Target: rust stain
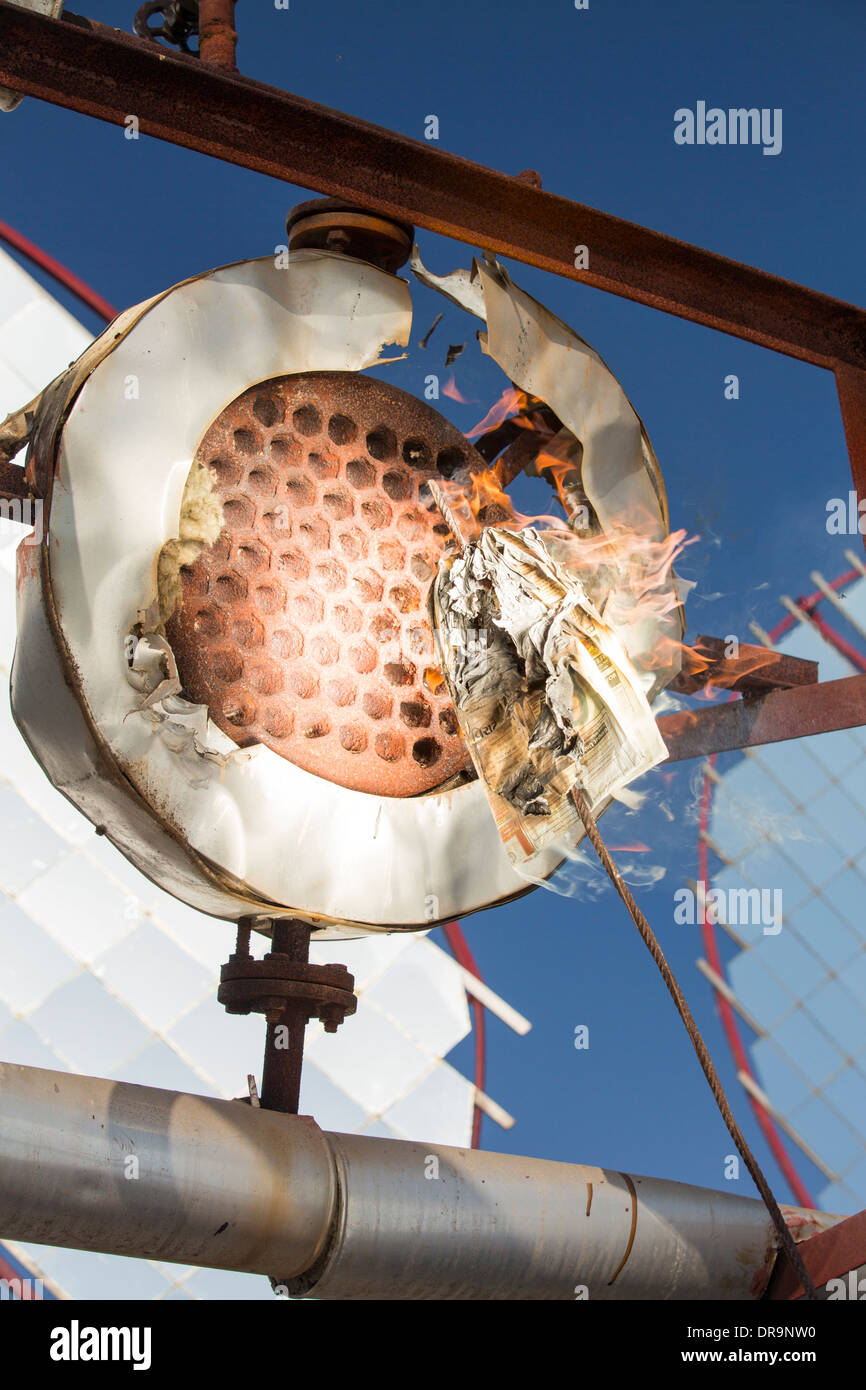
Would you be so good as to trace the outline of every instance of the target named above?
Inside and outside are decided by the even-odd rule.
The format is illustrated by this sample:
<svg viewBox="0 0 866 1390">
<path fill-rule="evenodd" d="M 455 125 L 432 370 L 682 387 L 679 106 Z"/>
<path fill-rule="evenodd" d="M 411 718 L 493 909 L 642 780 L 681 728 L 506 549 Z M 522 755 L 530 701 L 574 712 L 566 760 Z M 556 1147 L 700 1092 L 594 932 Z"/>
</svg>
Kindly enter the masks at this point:
<svg viewBox="0 0 866 1390">
<path fill-rule="evenodd" d="M 637 1217 L 637 1196 L 635 1186 L 629 1174 L 620 1174 L 627 1185 L 632 1199 L 631 1226 L 627 1246 L 621 1261 L 608 1284 L 608 1288 L 613 1285 L 627 1262 L 633 1246 L 636 1233 Z"/>
<path fill-rule="evenodd" d="M 586 1183 L 587 1193 L 587 1201 L 585 1215 L 589 1217 L 591 1208 L 593 1193 L 593 1185 L 590 1181 Z"/>
</svg>

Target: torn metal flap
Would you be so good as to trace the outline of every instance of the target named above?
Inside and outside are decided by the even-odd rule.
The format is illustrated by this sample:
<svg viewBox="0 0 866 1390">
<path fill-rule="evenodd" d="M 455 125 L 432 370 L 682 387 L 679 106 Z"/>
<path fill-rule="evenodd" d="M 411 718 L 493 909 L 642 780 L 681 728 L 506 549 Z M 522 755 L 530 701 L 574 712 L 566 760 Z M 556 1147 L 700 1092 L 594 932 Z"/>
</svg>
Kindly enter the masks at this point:
<svg viewBox="0 0 866 1390">
<path fill-rule="evenodd" d="M 414 245 L 410 261 L 410 268 L 420 283 L 441 293 L 454 304 L 484 321 L 487 316 L 484 292 L 474 270 L 458 269 L 444 276 L 435 275 L 423 265 L 417 245 Z"/>
<path fill-rule="evenodd" d="M 546 401 L 583 445 L 582 483 L 604 529 L 624 526 L 662 538 L 668 527 L 667 503 L 658 463 L 641 421 L 612 371 L 598 354 L 575 331 L 512 282 L 503 267 L 477 260 L 474 267 L 483 287 L 488 333 L 481 345 L 518 387 Z"/>
<path fill-rule="evenodd" d="M 495 258 L 475 259 L 472 269 L 436 277 L 423 266 L 416 252 L 411 265 L 420 281 L 487 322 L 487 333 L 479 333 L 482 349 L 492 357 L 518 388 L 545 401 L 565 427 L 556 455 L 568 456 L 567 439 L 573 440 L 575 457 L 574 503 L 583 495 L 593 509 L 603 534 L 628 533 L 658 545 L 669 532 L 669 512 L 661 470 L 643 424 L 607 363 L 577 333 L 514 283 Z M 667 579 L 671 603 L 638 633 L 632 631 L 627 641 L 630 656 L 640 669 L 650 669 L 644 683 L 652 699 L 680 670 L 680 647 L 685 628 L 680 591 L 672 571 Z M 664 661 L 657 663 L 658 650 L 664 650 Z"/>
</svg>

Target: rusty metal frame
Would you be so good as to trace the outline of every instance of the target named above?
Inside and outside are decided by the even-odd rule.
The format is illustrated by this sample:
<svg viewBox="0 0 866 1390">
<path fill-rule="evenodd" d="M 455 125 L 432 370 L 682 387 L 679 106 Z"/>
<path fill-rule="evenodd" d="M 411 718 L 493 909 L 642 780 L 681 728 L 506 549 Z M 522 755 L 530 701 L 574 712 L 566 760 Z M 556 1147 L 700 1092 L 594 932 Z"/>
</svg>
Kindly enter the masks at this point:
<svg viewBox="0 0 866 1390">
<path fill-rule="evenodd" d="M 866 310 L 548 192 L 535 185 L 235 73 L 231 55 L 215 48 L 210 62 L 179 54 L 72 13 L 50 20 L 0 0 L 0 82 L 22 93 L 119 125 L 136 114 L 141 132 L 287 182 L 327 194 L 689 320 L 834 372 L 856 495 L 866 499 Z M 866 723 L 866 678 L 857 676 L 811 688 L 776 691 L 761 698 L 669 716 L 658 721 L 674 760 Z M 589 247 L 589 268 L 574 267 L 575 246 Z M 225 0 L 213 0 L 213 16 L 225 18 Z"/>
<path fill-rule="evenodd" d="M 668 761 L 677 761 L 833 731 L 858 727 L 866 723 L 866 675 L 856 675 L 817 684 L 776 691 L 757 698 L 746 698 L 662 716 L 656 722 L 668 749 Z"/>
<path fill-rule="evenodd" d="M 766 694 L 770 691 L 804 685 L 816 685 L 818 678 L 818 662 L 794 657 L 767 647 L 739 643 L 737 657 L 726 656 L 727 646 L 725 639 L 698 634 L 690 649 L 707 664 L 703 669 L 695 672 L 682 670 L 667 687 L 672 694 L 694 694 L 705 687 L 712 686 L 749 695 Z"/>
<path fill-rule="evenodd" d="M 866 1209 L 799 1243 L 797 1247 L 816 1288 L 821 1288 L 832 1279 L 840 1278 L 866 1265 Z M 764 1298 L 770 1301 L 786 1301 L 802 1298 L 804 1294 L 802 1285 L 784 1253 L 779 1253 Z"/>
</svg>

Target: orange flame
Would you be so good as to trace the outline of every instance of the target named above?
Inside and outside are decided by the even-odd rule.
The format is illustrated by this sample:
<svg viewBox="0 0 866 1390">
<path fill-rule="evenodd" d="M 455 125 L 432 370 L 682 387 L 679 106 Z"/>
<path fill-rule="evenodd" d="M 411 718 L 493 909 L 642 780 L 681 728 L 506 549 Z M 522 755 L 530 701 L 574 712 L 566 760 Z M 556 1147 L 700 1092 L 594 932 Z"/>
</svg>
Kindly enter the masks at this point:
<svg viewBox="0 0 866 1390">
<path fill-rule="evenodd" d="M 472 438 L 495 428 L 509 418 L 517 414 L 525 397 L 513 387 L 507 387 L 501 397 L 490 409 L 480 422 L 472 429 L 466 432 L 467 438 Z"/>
<path fill-rule="evenodd" d="M 606 623 L 613 628 L 644 671 L 679 666 L 681 648 L 678 619 L 679 596 L 670 578 L 676 558 L 697 539 L 680 530 L 661 538 L 651 532 L 648 523 L 639 528 L 621 526 L 602 534 L 581 535 L 570 529 L 563 517 L 548 515 L 533 517 L 518 513 L 502 483 L 497 466 L 473 475 L 464 488 L 455 478 L 441 483 L 464 543 L 476 538 L 483 527 L 502 526 L 518 531 L 529 526 L 545 530 L 547 547 L 554 561 L 571 576 L 579 578 Z M 701 662 L 699 652 L 691 660 Z M 571 468 L 556 461 L 557 467 Z"/>
<path fill-rule="evenodd" d="M 533 516 L 518 512 L 504 487 L 499 466 L 494 466 L 472 474 L 466 488 L 455 480 L 441 480 L 439 484 L 445 494 L 452 511 L 460 527 L 463 540 L 467 542 L 477 536 L 483 527 L 504 525 L 516 531 L 528 526 L 559 529 L 564 527 L 563 518 L 548 514 Z"/>
<path fill-rule="evenodd" d="M 515 426 L 536 431 L 548 437 L 553 433 L 540 411 L 545 404 L 537 398 L 510 386 L 503 391 L 502 395 L 477 425 L 466 433 L 466 438 L 474 438 L 495 429 L 506 420 L 513 419 Z"/>
<path fill-rule="evenodd" d="M 509 419 L 541 436 L 543 443 L 529 470 L 549 481 L 566 515 L 525 516 L 517 512 L 505 488 L 511 480 L 502 457 L 492 466 L 474 475 L 464 488 L 456 479 L 441 483 L 465 543 L 474 538 L 484 526 L 506 526 L 517 531 L 529 526 L 547 530 L 547 544 L 552 557 L 566 572 L 581 579 L 590 598 L 641 669 L 648 672 L 683 667 L 691 673 L 708 667 L 712 662 L 679 641 L 679 596 L 671 575 L 675 561 L 685 548 L 700 539 L 681 530 L 660 538 L 657 514 L 630 513 L 619 525 L 600 534 L 567 525 L 583 499 L 573 437 L 566 431 L 558 435 L 530 396 L 510 385 L 466 437 L 472 438 L 491 431 Z"/>
<path fill-rule="evenodd" d="M 571 516 L 576 502 L 569 496 L 567 486 L 569 482 L 579 485 L 580 478 L 573 457 L 573 441 L 567 435 L 562 441 L 550 440 L 540 451 L 535 460 L 534 467 L 538 475 L 546 479 L 556 494 L 566 516 Z"/>
<path fill-rule="evenodd" d="M 598 536 L 581 536 L 568 532 L 561 545 L 557 536 L 552 539 L 551 548 L 555 559 L 571 574 L 581 578 L 590 597 L 602 613 L 605 623 L 612 627 L 642 669 L 650 671 L 679 665 L 683 647 L 679 639 L 676 615 L 681 602 L 670 576 L 676 560 L 698 537 L 689 537 L 682 529 L 661 538 L 651 533 L 647 525 L 633 526 L 622 525 Z"/>
<path fill-rule="evenodd" d="M 479 402 L 469 400 L 462 395 L 456 385 L 454 372 L 452 373 L 442 387 L 442 394 L 451 399 L 463 404 L 475 404 Z"/>
<path fill-rule="evenodd" d="M 728 691 L 738 682 L 749 675 L 766 669 L 772 665 L 772 654 L 762 647 L 747 646 L 744 652 L 741 648 L 735 658 L 721 657 L 699 646 L 683 648 L 682 677 L 689 678 L 705 676 L 703 686 L 686 692 L 700 699 L 711 701 L 717 698 L 720 693 Z"/>
</svg>

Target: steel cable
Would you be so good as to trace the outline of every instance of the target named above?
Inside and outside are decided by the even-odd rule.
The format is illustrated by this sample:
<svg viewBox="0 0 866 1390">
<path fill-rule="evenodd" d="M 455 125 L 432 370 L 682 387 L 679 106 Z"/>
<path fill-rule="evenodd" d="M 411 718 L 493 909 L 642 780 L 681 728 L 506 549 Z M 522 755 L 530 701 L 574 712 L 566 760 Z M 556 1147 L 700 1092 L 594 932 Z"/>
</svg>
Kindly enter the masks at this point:
<svg viewBox="0 0 866 1390">
<path fill-rule="evenodd" d="M 628 911 L 659 970 L 683 1022 L 728 1131 L 750 1174 L 766 1206 L 779 1238 L 781 1248 L 799 1278 L 808 1300 L 817 1300 L 817 1292 L 769 1185 L 734 1117 L 717 1072 L 686 1000 L 653 931 L 608 852 L 583 793 L 575 787 L 571 794 L 588 836 L 601 862 Z"/>
</svg>

